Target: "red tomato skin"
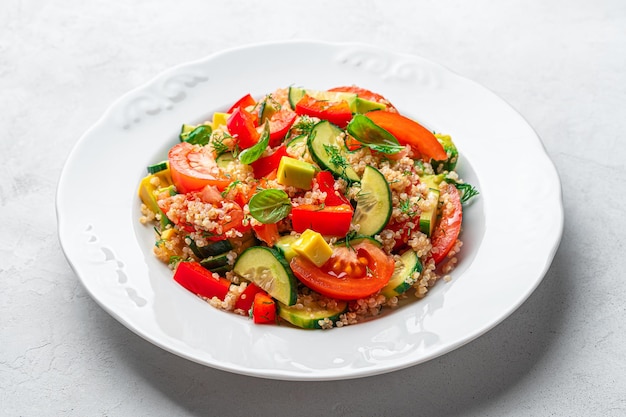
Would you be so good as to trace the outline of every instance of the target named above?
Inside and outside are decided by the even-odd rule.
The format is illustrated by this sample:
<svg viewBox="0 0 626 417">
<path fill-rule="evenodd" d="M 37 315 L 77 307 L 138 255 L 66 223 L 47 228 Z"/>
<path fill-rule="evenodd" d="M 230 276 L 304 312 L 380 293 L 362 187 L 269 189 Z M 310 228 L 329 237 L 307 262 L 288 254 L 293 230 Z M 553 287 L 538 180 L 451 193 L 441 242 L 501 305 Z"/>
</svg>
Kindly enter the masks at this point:
<svg viewBox="0 0 626 417">
<path fill-rule="evenodd" d="M 222 300 L 224 300 L 228 292 L 230 285 L 230 281 L 221 277 L 217 279 L 213 277 L 212 273 L 197 262 L 180 262 L 174 274 L 174 280 L 189 291 L 194 294 L 209 298 L 217 297 Z"/>
<path fill-rule="evenodd" d="M 335 206 L 302 205 L 292 208 L 290 216 L 291 216 L 292 226 L 293 230 L 299 233 L 303 232 L 307 229 L 313 230 L 323 235 L 328 236 L 344 237 L 349 231 L 353 213 L 353 209 L 348 203 Z"/>
<path fill-rule="evenodd" d="M 252 316 L 254 324 L 271 324 L 276 322 L 276 303 L 266 292 L 260 292 L 255 294 L 253 303 L 252 308 Z"/>
<path fill-rule="evenodd" d="M 330 171 L 320 171 L 316 176 L 316 180 L 318 184 L 319 189 L 327 194 L 325 201 L 325 205 L 330 206 L 336 206 L 344 204 L 350 204 L 349 200 L 342 194 L 334 188 L 335 183 L 335 179 Z"/>
<path fill-rule="evenodd" d="M 204 152 L 200 148 L 186 142 L 182 142 L 173 146 L 169 151 L 168 158 L 172 180 L 175 185 L 178 192 L 182 193 L 186 193 L 203 189 L 206 185 L 215 185 L 218 189 L 223 190 L 230 184 L 230 180 L 222 178 L 216 178 L 212 173 L 206 172 L 216 164 L 212 156 Z M 194 167 L 189 159 L 191 158 L 200 160 L 194 162 L 206 162 L 206 169 L 199 165 Z"/>
<path fill-rule="evenodd" d="M 250 106 L 254 106 L 256 103 L 256 101 L 249 93 L 241 98 L 235 103 L 231 106 L 231 107 L 227 112 L 227 113 L 232 114 L 237 108 L 241 108 L 245 109 Z"/>
<path fill-rule="evenodd" d="M 287 156 L 287 150 L 285 145 L 282 145 L 271 155 L 263 157 L 252 163 L 249 165 L 253 168 L 255 178 L 259 179 L 268 175 L 272 172 L 278 169 L 282 156 Z"/>
<path fill-rule="evenodd" d="M 433 133 L 415 121 L 397 113 L 381 111 L 374 111 L 364 114 L 377 125 L 390 133 L 397 139 L 400 144 L 404 145 L 408 144 L 423 157 L 426 159 L 443 160 L 447 160 L 447 155 L 443 147 L 437 140 Z"/>
<path fill-rule="evenodd" d="M 269 146 L 273 148 L 279 145 L 283 141 L 298 115 L 292 110 L 285 107 L 272 116 L 269 121 L 270 129 L 270 137 Z"/>
<path fill-rule="evenodd" d="M 334 124 L 341 128 L 345 128 L 352 118 L 352 113 L 347 102 L 343 101 L 337 102 L 333 102 L 318 100 L 307 95 L 305 95 L 296 105 L 295 110 L 298 115 L 305 115 L 322 119 Z"/>
<path fill-rule="evenodd" d="M 322 295 L 341 300 L 355 300 L 367 297 L 376 293 L 388 283 L 393 273 L 395 263 L 392 257 L 388 256 L 384 251 L 373 244 L 368 242 L 363 242 L 352 247 L 357 251 L 359 256 L 364 256 L 368 258 L 370 272 L 364 277 L 352 277 L 348 275 L 341 278 L 330 274 L 322 268 L 318 267 L 303 256 L 295 256 L 290 262 L 291 269 L 297 278 L 308 287 Z"/>
<path fill-rule="evenodd" d="M 448 184 L 447 189 L 453 209 L 450 213 L 445 211 L 434 229 L 431 239 L 432 249 L 432 257 L 436 264 L 440 263 L 448 254 L 454 246 L 459 235 L 462 223 L 462 219 L 463 215 L 459 192 L 454 185 Z"/>
<path fill-rule="evenodd" d="M 228 131 L 232 136 L 237 138 L 237 142 L 240 149 L 246 149 L 252 147 L 258 142 L 260 135 L 256 128 L 256 123 L 253 115 L 242 108 L 238 107 L 227 120 L 227 127 Z"/>
</svg>

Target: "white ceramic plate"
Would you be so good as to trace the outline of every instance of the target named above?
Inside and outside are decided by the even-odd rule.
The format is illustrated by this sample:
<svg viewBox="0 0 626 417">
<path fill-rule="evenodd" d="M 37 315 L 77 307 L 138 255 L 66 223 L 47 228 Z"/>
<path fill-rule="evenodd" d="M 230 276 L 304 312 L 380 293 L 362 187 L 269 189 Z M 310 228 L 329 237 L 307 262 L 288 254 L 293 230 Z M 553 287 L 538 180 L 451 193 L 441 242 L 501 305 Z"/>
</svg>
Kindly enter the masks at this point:
<svg viewBox="0 0 626 417">
<path fill-rule="evenodd" d="M 70 154 L 60 178 L 57 195 L 57 211 L 60 240 L 66 256 L 89 294 L 111 315 L 145 339 L 173 353 L 205 365 L 241 374 L 287 380 L 326 380 L 361 377 L 392 371 L 427 361 L 459 347 L 491 329 L 523 303 L 540 282 L 552 260 L 562 235 L 563 215 L 560 184 L 557 174 L 532 128 L 509 105 L 484 88 L 420 57 L 402 55 L 359 44 L 335 44 L 304 42 L 286 42 L 245 47 L 224 52 L 173 68 L 119 99 L 78 142 Z M 463 252 L 451 282 L 439 282 L 427 297 L 366 323 L 328 331 L 307 331 L 284 326 L 255 326 L 249 319 L 214 309 L 172 281 L 170 271 L 152 255 L 153 230 L 138 223 L 140 203 L 135 191 L 147 165 L 165 158 L 167 149 L 176 142 L 181 123 L 198 123 L 248 93 L 258 96 L 292 84 L 320 90 L 352 83 L 383 94 L 403 112 L 439 132 L 451 134 L 461 152 L 460 173 L 469 182 L 477 186 L 481 196 L 464 211 Z"/>
</svg>

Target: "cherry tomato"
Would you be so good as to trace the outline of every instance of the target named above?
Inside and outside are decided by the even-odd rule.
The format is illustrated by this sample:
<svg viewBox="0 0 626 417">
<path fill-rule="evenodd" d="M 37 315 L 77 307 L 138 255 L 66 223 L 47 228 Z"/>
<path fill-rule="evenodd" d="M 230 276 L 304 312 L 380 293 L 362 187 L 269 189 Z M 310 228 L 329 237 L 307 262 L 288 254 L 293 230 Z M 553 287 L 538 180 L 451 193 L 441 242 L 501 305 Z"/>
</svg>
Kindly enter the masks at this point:
<svg viewBox="0 0 626 417">
<path fill-rule="evenodd" d="M 333 102 L 324 100 L 318 100 L 308 95 L 305 95 L 296 105 L 295 111 L 299 115 L 305 115 L 321 119 L 326 120 L 344 129 L 353 117 L 348 103 L 344 101 Z"/>
<path fill-rule="evenodd" d="M 353 208 L 348 203 L 334 206 L 302 205 L 293 207 L 290 214 L 292 223 L 292 229 L 301 234 L 308 228 L 326 236 L 330 236 L 343 237 L 348 233 L 353 214 Z"/>
<path fill-rule="evenodd" d="M 297 115 L 294 111 L 286 107 L 284 107 L 272 116 L 269 121 L 270 129 L 270 138 L 269 147 L 277 147 L 283 140 L 296 119 Z"/>
<path fill-rule="evenodd" d="M 454 185 L 448 184 L 445 191 L 449 197 L 448 204 L 443 207 L 441 217 L 439 221 L 436 225 L 431 238 L 432 250 L 432 257 L 436 264 L 442 261 L 454 246 L 458 238 L 460 232 L 462 221 L 462 206 L 459 193 L 457 189 Z"/>
<path fill-rule="evenodd" d="M 291 260 L 290 265 L 293 272 L 300 281 L 308 287 L 321 294 L 333 298 L 343 300 L 354 300 L 366 297 L 376 293 L 387 284 L 393 273 L 395 264 L 393 258 L 389 256 L 380 248 L 367 240 L 350 247 L 335 247 L 332 256 L 322 267 L 318 267 L 305 257 L 301 256 L 296 256 Z"/>
<path fill-rule="evenodd" d="M 418 123 L 400 114 L 382 111 L 371 111 L 365 115 L 377 125 L 390 133 L 397 139 L 400 144 L 404 145 L 408 144 L 425 159 L 443 160 L 447 160 L 447 155 L 443 147 L 438 141 L 433 133 Z"/>
<path fill-rule="evenodd" d="M 397 110 L 386 98 L 381 95 L 360 87 L 354 86 L 342 86 L 336 87 L 327 91 L 336 92 L 342 92 L 353 93 L 362 98 L 366 100 L 372 101 L 384 104 L 387 106 L 387 111 L 397 112 Z"/>
<path fill-rule="evenodd" d="M 212 273 L 197 262 L 180 262 L 178 265 L 173 277 L 175 281 L 194 294 L 209 298 L 217 297 L 221 300 L 224 300 L 228 292 L 231 282 L 223 277 L 215 278 Z"/>
<path fill-rule="evenodd" d="M 208 185 L 213 185 L 222 190 L 228 186 L 230 181 L 222 175 L 221 171 L 217 165 L 211 151 L 206 147 L 197 146 L 184 142 L 182 142 L 173 146 L 168 153 L 168 158 L 172 180 L 178 192 L 185 193 L 201 189 Z"/>
<path fill-rule="evenodd" d="M 243 150 L 252 147 L 258 142 L 260 135 L 256 128 L 256 121 L 254 116 L 239 106 L 229 117 L 227 120 L 227 128 L 229 133 L 236 138 L 239 148 Z"/>
<path fill-rule="evenodd" d="M 325 206 L 336 206 L 344 204 L 349 205 L 350 203 L 348 199 L 339 191 L 334 189 L 335 180 L 331 172 L 327 171 L 320 171 L 316 176 L 316 180 L 320 191 L 326 193 Z"/>
<path fill-rule="evenodd" d="M 254 106 L 256 103 L 255 99 L 249 94 L 247 94 L 238 100 L 227 112 L 227 113 L 232 114 L 237 108 L 241 108 L 245 109 L 250 106 Z"/>
</svg>

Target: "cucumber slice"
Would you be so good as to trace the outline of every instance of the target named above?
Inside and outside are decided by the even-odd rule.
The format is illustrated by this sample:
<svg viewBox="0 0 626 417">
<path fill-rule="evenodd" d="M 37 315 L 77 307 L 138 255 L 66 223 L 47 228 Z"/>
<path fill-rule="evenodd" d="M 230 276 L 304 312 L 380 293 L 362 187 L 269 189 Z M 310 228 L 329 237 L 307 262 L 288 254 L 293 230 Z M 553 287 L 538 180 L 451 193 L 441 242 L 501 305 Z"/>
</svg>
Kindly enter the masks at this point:
<svg viewBox="0 0 626 417">
<path fill-rule="evenodd" d="M 151 165 L 147 167 L 147 172 L 150 174 L 154 174 L 165 170 L 168 169 L 168 161 L 163 161 L 158 163 Z"/>
<path fill-rule="evenodd" d="M 290 261 L 293 257 L 297 255 L 296 251 L 294 250 L 292 246 L 298 239 L 296 236 L 290 235 L 282 235 L 277 241 L 274 246 L 277 249 L 281 252 L 287 261 Z"/>
<path fill-rule="evenodd" d="M 313 160 L 321 167 L 330 171 L 336 176 L 342 177 L 351 182 L 359 182 L 360 179 L 358 175 L 347 161 L 345 148 L 340 143 L 338 138 L 342 133 L 341 129 L 327 121 L 321 121 L 314 126 L 308 139 L 308 147 Z"/>
<path fill-rule="evenodd" d="M 238 257 L 233 269 L 236 274 L 243 278 L 253 282 L 264 290 L 271 296 L 280 302 L 287 305 L 292 305 L 296 303 L 297 295 L 297 282 L 287 262 L 277 249 L 260 246 L 255 246 L 247 249 Z"/>
<path fill-rule="evenodd" d="M 221 267 L 228 266 L 228 258 L 226 253 L 218 255 L 209 257 L 201 260 L 200 263 L 205 268 L 213 271 L 213 269 Z"/>
<path fill-rule="evenodd" d="M 349 239 L 344 239 L 336 242 L 334 246 L 346 246 L 347 244 L 352 245 L 356 245 L 364 241 L 368 241 L 373 244 L 380 248 L 382 247 L 382 243 L 370 236 L 361 235 L 357 235 Z"/>
<path fill-rule="evenodd" d="M 430 188 L 428 192 L 427 199 L 432 202 L 431 208 L 429 210 L 423 211 L 420 215 L 419 221 L 420 231 L 425 234 L 429 237 L 432 235 L 436 221 L 437 215 L 438 202 L 440 194 L 439 190 Z"/>
<path fill-rule="evenodd" d="M 196 244 L 193 240 L 190 241 L 189 247 L 198 258 L 203 259 L 223 254 L 233 249 L 232 243 L 228 240 L 222 240 L 211 243 L 205 246 L 199 247 Z"/>
<path fill-rule="evenodd" d="M 232 153 L 228 152 L 222 154 L 216 158 L 216 163 L 218 167 L 222 168 L 222 169 L 227 167 L 230 163 L 231 162 L 235 160 L 235 158 Z"/>
<path fill-rule="evenodd" d="M 287 148 L 291 148 L 292 147 L 300 145 L 298 144 L 306 143 L 307 139 L 307 136 L 305 135 L 298 135 L 287 143 Z"/>
<path fill-rule="evenodd" d="M 288 100 L 290 104 L 291 108 L 295 110 L 296 105 L 302 98 L 306 94 L 306 90 L 302 88 L 294 87 L 290 86 L 289 88 L 288 95 Z"/>
<path fill-rule="evenodd" d="M 346 312 L 348 308 L 348 303 L 344 301 L 337 301 L 337 307 L 331 309 L 327 308 L 323 308 L 316 303 L 312 303 L 312 304 L 303 309 L 299 309 L 293 306 L 287 306 L 282 303 L 278 302 L 278 313 L 281 318 L 298 327 L 309 329 L 321 329 L 320 321 L 326 319 L 330 320 L 334 324 L 340 317 L 340 315 Z"/>
<path fill-rule="evenodd" d="M 353 223 L 360 225 L 359 234 L 368 236 L 372 236 L 378 233 L 387 225 L 392 213 L 392 204 L 391 191 L 385 177 L 375 167 L 367 166 L 364 171 L 361 181 L 361 189 L 356 198 L 357 203 L 354 214 Z"/>
<path fill-rule="evenodd" d="M 415 272 L 420 273 L 422 272 L 422 265 L 416 252 L 410 249 L 401 255 L 401 264 L 397 264 L 392 276 L 389 282 L 380 292 L 388 298 L 400 295 L 406 291 L 417 281 L 413 276 Z"/>
<path fill-rule="evenodd" d="M 441 173 L 438 175 L 426 175 L 420 178 L 420 181 L 427 185 L 429 188 L 426 198 L 430 203 L 430 209 L 422 211 L 419 222 L 420 224 L 420 231 L 430 237 L 434 229 L 437 218 L 438 202 L 440 194 L 439 185 L 444 177 Z"/>
</svg>

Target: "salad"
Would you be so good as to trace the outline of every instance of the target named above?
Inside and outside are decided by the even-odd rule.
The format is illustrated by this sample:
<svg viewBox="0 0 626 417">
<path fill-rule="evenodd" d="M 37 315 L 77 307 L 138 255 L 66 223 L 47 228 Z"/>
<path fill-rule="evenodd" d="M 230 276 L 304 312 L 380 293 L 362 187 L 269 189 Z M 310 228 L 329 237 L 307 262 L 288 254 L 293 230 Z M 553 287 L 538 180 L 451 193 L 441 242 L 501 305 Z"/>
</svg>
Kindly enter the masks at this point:
<svg viewBox="0 0 626 417">
<path fill-rule="evenodd" d="M 211 119 L 197 125 L 182 124 L 178 142 L 169 149 L 167 159 L 147 167 L 148 174 L 140 181 L 141 223 L 154 226 L 156 240 L 153 253 L 173 270 L 173 280 L 214 307 L 250 317 L 254 323 L 290 323 L 296 327 L 325 329 L 359 323 L 398 306 L 404 300 L 422 298 L 439 279 L 448 279 L 463 243 L 459 240 L 465 203 L 479 192 L 460 178 L 454 169 L 460 156 L 450 136 L 432 132 L 414 120 L 403 115 L 384 96 L 354 85 L 322 91 L 295 87 L 282 88 L 258 98 L 247 93 L 224 112 L 216 112 Z"/>
</svg>

